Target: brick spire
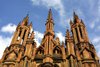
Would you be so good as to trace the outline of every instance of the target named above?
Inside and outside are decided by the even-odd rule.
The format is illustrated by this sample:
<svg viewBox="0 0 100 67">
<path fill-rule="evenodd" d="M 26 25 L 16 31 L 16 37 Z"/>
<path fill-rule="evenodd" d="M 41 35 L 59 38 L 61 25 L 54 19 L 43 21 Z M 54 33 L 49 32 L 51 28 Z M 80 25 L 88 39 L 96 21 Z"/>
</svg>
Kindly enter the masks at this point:
<svg viewBox="0 0 100 67">
<path fill-rule="evenodd" d="M 23 25 L 28 26 L 29 18 L 27 13 L 27 16 L 23 19 L 22 24 Z"/>
<path fill-rule="evenodd" d="M 50 19 L 52 19 L 52 14 L 51 9 L 49 10 L 48 19 L 52 20 Z"/>
<path fill-rule="evenodd" d="M 53 27 L 54 23 L 53 22 L 51 8 L 49 11 L 48 18 L 45 25 L 46 25 L 46 32 L 48 32 L 52 31 L 53 34 Z"/>
<path fill-rule="evenodd" d="M 80 21 L 78 17 L 75 13 L 75 11 L 73 16 L 74 24 L 79 23 L 80 23 Z"/>
<path fill-rule="evenodd" d="M 71 37 L 70 31 L 67 29 L 66 35 L 67 37 Z"/>
</svg>

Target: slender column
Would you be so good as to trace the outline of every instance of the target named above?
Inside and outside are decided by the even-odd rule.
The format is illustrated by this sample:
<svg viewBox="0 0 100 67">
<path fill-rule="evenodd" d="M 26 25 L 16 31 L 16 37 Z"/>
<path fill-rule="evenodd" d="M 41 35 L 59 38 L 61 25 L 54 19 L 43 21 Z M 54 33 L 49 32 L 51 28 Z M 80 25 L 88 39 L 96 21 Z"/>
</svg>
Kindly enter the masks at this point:
<svg viewBox="0 0 100 67">
<path fill-rule="evenodd" d="M 48 38 L 45 43 L 45 56 L 47 53 L 48 48 L 46 47 L 48 47 L 47 44 Z"/>
<path fill-rule="evenodd" d="M 80 30 L 79 32 L 79 27 L 77 27 L 78 37 L 79 37 L 79 41 L 81 41 Z"/>
<path fill-rule="evenodd" d="M 73 62 L 73 56 L 70 56 L 71 63 L 71 67 L 74 67 Z"/>
<path fill-rule="evenodd" d="M 71 54 L 75 55 L 73 43 L 71 41 L 70 46 L 71 49 L 70 50 Z"/>
<path fill-rule="evenodd" d="M 32 55 L 31 51 L 32 53 L 32 44 L 29 45 L 29 49 L 28 52 L 29 50 L 28 55 L 30 58 Z"/>
<path fill-rule="evenodd" d="M 64 59 L 66 59 L 65 52 L 65 48 L 64 45 L 62 50 L 63 58 Z"/>
<path fill-rule="evenodd" d="M 25 57 L 24 64 L 24 66 L 22 67 L 26 67 L 27 57 Z"/>
<path fill-rule="evenodd" d="M 23 45 L 25 46 L 28 35 L 28 30 L 27 30 L 24 38 Z"/>
<path fill-rule="evenodd" d="M 73 28 L 73 35 L 74 37 L 75 43 L 76 45 L 78 40 L 77 39 L 75 28 Z"/>
<path fill-rule="evenodd" d="M 34 47 L 33 56 L 35 56 L 36 51 L 36 47 L 35 49 Z"/>
<path fill-rule="evenodd" d="M 89 39 L 87 34 L 86 27 L 85 30 L 86 39 L 89 43 Z"/>
<path fill-rule="evenodd" d="M 85 36 L 84 32 L 83 27 L 81 27 L 82 35 L 85 40 Z"/>
<path fill-rule="evenodd" d="M 20 29 L 18 29 L 18 32 L 17 30 L 16 35 L 12 44 L 15 44 L 18 38 L 20 31 Z"/>
<path fill-rule="evenodd" d="M 50 55 L 53 55 L 53 43 L 50 44 L 52 44 L 51 48 L 52 46 L 52 54 Z M 53 38 L 52 37 L 52 39 L 53 39 Z M 52 42 L 52 41 L 51 40 L 51 42 Z"/>
<path fill-rule="evenodd" d="M 20 44 L 23 37 L 25 30 L 26 29 L 22 29 L 22 32 L 20 36 L 19 42 Z"/>
<path fill-rule="evenodd" d="M 68 51 L 68 55 L 70 55 L 70 49 L 69 42 L 67 42 Z"/>
<path fill-rule="evenodd" d="M 52 47 L 51 36 L 49 38 L 49 46 L 48 44 L 49 48 L 49 54 L 52 55 Z"/>
<path fill-rule="evenodd" d="M 66 59 L 65 67 L 69 67 L 69 61 L 70 60 Z"/>
<path fill-rule="evenodd" d="M 47 36 L 47 40 L 46 44 L 47 42 L 46 46 L 47 44 L 46 49 L 46 54 L 48 54 L 48 38 Z"/>
<path fill-rule="evenodd" d="M 22 51 L 18 54 L 18 58 L 17 61 L 19 62 L 21 58 L 23 52 Z"/>
<path fill-rule="evenodd" d="M 16 36 L 17 30 L 16 30 L 14 34 L 10 45 L 13 44 L 13 40 L 14 41 Z"/>
</svg>

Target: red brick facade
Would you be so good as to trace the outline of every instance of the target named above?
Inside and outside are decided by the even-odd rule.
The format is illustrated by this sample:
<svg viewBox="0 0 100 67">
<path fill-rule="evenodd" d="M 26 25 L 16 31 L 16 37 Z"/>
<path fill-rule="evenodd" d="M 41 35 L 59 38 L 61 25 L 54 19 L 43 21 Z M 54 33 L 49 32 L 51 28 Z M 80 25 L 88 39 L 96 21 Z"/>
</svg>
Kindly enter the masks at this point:
<svg viewBox="0 0 100 67">
<path fill-rule="evenodd" d="M 29 25 L 28 15 L 23 19 L 22 23 L 19 23 L 17 27 L 11 42 L 10 46 L 6 48 L 1 59 L 0 60 L 0 67 L 99 67 L 99 59 L 96 53 L 96 51 L 93 45 L 94 44 L 90 44 L 86 29 L 83 21 L 82 20 L 80 21 L 78 17 L 74 11 L 73 19 L 73 23 L 70 19 L 71 32 L 73 33 L 71 37 L 71 35 L 69 30 L 67 30 L 65 38 L 65 44 L 63 41 L 61 46 L 60 43 L 58 36 L 55 41 L 55 35 L 53 29 L 54 23 L 52 17 L 51 8 L 49 11 L 48 18 L 45 25 L 46 25 L 46 30 L 44 36 L 44 37 L 41 42 L 40 46 L 36 48 L 36 42 L 34 40 L 34 31 L 31 33 L 32 23 Z M 29 38 L 29 34 L 31 34 L 30 37 Z M 65 47 L 66 45 L 66 49 Z"/>
</svg>

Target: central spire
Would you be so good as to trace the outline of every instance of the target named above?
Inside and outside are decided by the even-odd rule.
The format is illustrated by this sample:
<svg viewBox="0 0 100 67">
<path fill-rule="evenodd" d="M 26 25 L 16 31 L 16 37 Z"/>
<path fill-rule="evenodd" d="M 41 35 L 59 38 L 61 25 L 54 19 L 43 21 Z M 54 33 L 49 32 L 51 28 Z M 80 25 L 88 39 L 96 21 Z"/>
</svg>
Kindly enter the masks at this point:
<svg viewBox="0 0 100 67">
<path fill-rule="evenodd" d="M 54 35 L 53 29 L 53 25 L 54 25 L 52 17 L 52 12 L 50 8 L 49 11 L 49 12 L 47 20 L 45 26 L 46 24 L 46 30 L 45 35 L 49 33 L 53 34 Z"/>
<path fill-rule="evenodd" d="M 52 20 L 50 19 L 52 19 L 52 14 L 51 9 L 49 10 L 48 19 Z"/>
</svg>

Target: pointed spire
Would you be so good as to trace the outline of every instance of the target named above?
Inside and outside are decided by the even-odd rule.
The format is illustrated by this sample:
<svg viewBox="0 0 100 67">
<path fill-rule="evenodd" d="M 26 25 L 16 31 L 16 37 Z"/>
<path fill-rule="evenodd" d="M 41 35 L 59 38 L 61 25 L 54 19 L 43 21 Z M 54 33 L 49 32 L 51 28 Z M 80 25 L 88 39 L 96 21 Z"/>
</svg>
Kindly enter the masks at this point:
<svg viewBox="0 0 100 67">
<path fill-rule="evenodd" d="M 78 19 L 78 17 L 75 13 L 74 11 L 74 19 Z"/>
<path fill-rule="evenodd" d="M 49 10 L 48 19 L 52 19 L 52 14 L 51 9 Z"/>
<path fill-rule="evenodd" d="M 29 21 L 29 17 L 28 16 L 29 14 L 27 14 L 26 19 L 27 23 Z"/>
<path fill-rule="evenodd" d="M 21 24 L 21 23 L 20 21 L 16 29 L 18 29 L 18 28 Z"/>
<path fill-rule="evenodd" d="M 34 37 L 34 31 L 32 31 L 30 38 L 33 39 Z"/>
<path fill-rule="evenodd" d="M 81 22 L 84 26 L 84 23 L 82 19 L 81 18 Z"/>
<path fill-rule="evenodd" d="M 27 16 L 23 19 L 22 24 L 23 25 L 28 26 L 29 19 L 28 18 L 28 13 Z"/>
<path fill-rule="evenodd" d="M 78 17 L 75 13 L 74 11 L 73 20 L 74 20 L 74 24 L 78 22 L 79 24 L 80 22 L 80 21 Z"/>
<path fill-rule="evenodd" d="M 64 47 L 64 42 L 62 40 L 62 44 Z"/>
<path fill-rule="evenodd" d="M 19 22 L 18 26 L 22 25 L 21 24 L 21 22 Z"/>
<path fill-rule="evenodd" d="M 70 24 L 73 24 L 72 21 L 73 20 L 70 20 Z"/>
<path fill-rule="evenodd" d="M 71 37 L 70 31 L 67 29 L 66 35 L 67 37 Z"/>
<path fill-rule="evenodd" d="M 32 23 L 32 21 L 29 26 L 29 29 L 31 33 Z"/>
<path fill-rule="evenodd" d="M 32 22 L 31 21 L 30 26 L 32 26 Z"/>
</svg>

